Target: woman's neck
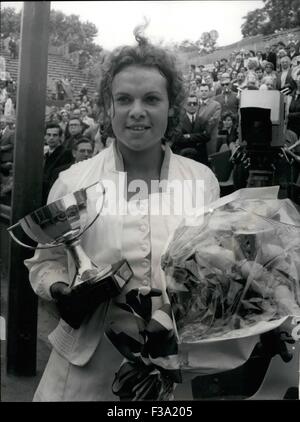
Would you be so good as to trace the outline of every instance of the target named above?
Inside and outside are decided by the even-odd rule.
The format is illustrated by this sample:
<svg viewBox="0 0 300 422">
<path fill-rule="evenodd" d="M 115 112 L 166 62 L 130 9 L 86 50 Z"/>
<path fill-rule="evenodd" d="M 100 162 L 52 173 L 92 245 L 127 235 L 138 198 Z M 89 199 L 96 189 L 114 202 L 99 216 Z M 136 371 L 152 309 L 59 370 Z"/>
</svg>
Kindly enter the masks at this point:
<svg viewBox="0 0 300 422">
<path fill-rule="evenodd" d="M 141 175 L 154 177 L 155 175 L 159 178 L 161 168 L 163 160 L 164 154 L 162 148 L 161 143 L 158 143 L 153 147 L 148 150 L 138 151 L 131 150 L 122 144 L 117 141 L 117 147 L 122 155 L 124 166 L 124 171 L 130 174 L 135 175 Z"/>
</svg>

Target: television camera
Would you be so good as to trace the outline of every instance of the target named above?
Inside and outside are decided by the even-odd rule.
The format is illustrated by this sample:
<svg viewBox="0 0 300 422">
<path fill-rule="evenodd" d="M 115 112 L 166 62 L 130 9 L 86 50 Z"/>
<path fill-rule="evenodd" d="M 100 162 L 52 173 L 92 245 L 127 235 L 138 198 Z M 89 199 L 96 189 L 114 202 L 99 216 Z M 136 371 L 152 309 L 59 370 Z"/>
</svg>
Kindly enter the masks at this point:
<svg viewBox="0 0 300 422">
<path fill-rule="evenodd" d="M 275 185 L 279 184 L 281 186 L 280 197 L 288 197 L 289 185 L 294 183 L 294 169 L 295 157 L 291 157 L 290 151 L 297 157 L 297 155 L 292 151 L 299 143 L 297 142 L 287 148 L 286 143 L 288 136 L 287 126 L 288 104 L 288 96 L 276 90 L 263 91 L 257 90 L 246 90 L 241 92 L 239 118 L 239 146 L 231 156 L 231 160 L 234 165 L 233 178 L 235 188 L 267 186 Z"/>
</svg>

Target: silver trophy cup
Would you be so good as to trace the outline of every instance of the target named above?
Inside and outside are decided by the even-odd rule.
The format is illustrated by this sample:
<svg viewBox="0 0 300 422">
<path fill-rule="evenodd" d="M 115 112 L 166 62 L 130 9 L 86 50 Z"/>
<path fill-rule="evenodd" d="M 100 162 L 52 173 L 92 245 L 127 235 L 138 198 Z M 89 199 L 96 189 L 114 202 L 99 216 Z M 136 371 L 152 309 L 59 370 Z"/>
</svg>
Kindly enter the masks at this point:
<svg viewBox="0 0 300 422">
<path fill-rule="evenodd" d="M 123 260 L 113 265 L 98 266 L 94 264 L 84 251 L 80 243 L 80 239 L 84 232 L 89 229 L 100 215 L 104 202 L 105 190 L 100 181 L 94 184 L 69 194 L 55 201 L 32 212 L 7 229 L 14 240 L 21 246 L 32 249 L 43 249 L 61 246 L 65 247 L 70 253 L 74 261 L 77 270 L 77 274 L 71 282 L 70 287 L 75 289 L 84 284 L 91 284 L 100 283 L 109 278 L 110 288 L 112 291 L 112 296 L 117 295 L 132 276 L 132 271 L 127 261 Z M 101 185 L 103 198 L 101 208 L 90 222 L 86 225 L 87 215 L 87 190 L 98 183 Z M 39 244 L 36 248 L 22 242 L 17 238 L 14 232 L 19 226 L 31 239 Z"/>
</svg>

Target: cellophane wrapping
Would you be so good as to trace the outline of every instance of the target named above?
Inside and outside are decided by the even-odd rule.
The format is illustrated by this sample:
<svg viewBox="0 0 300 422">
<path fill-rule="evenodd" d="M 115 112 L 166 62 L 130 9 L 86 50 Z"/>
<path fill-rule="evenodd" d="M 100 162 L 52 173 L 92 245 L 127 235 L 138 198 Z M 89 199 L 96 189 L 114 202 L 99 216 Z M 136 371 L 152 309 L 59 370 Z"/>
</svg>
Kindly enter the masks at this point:
<svg viewBox="0 0 300 422">
<path fill-rule="evenodd" d="M 178 227 L 162 258 L 162 264 L 177 331 L 182 369 L 195 371 L 199 374 L 213 373 L 234 368 L 244 363 L 259 340 L 259 335 L 280 326 L 289 316 L 300 317 L 300 215 L 297 206 L 288 199 L 277 200 L 277 188 L 251 188 L 241 190 L 210 205 L 203 215 L 199 224 L 188 225 L 184 222 Z"/>
</svg>

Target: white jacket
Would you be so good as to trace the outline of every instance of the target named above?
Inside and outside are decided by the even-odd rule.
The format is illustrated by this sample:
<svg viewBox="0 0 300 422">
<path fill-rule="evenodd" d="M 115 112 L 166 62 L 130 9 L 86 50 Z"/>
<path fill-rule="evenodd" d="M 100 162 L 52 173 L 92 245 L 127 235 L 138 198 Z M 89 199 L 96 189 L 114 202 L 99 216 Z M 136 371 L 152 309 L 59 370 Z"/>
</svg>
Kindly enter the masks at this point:
<svg viewBox="0 0 300 422">
<path fill-rule="evenodd" d="M 117 170 L 116 148 L 113 143 L 110 147 L 90 159 L 76 164 L 60 174 L 58 179 L 51 189 L 48 200 L 49 203 L 69 193 L 90 185 L 100 180 L 112 181 L 121 190 L 116 192 L 124 192 L 123 177 L 125 173 Z M 72 364 L 82 366 L 86 364 L 93 354 L 103 334 L 104 318 L 108 303 L 99 306 L 93 316 L 76 330 L 61 320 L 57 328 L 50 334 L 49 339 L 54 348 Z M 62 247 L 44 250 L 37 250 L 33 258 L 26 260 L 25 264 L 29 270 L 29 277 L 33 289 L 40 297 L 51 301 L 50 286 L 57 281 L 65 281 L 68 285 L 74 274 L 75 268 L 72 260 Z M 101 215 L 95 223 L 82 237 L 82 244 L 83 248 L 90 258 L 98 265 L 114 263 L 126 256 L 126 251 L 122 251 L 121 239 L 123 219 L 122 215 Z M 204 205 L 208 205 L 219 197 L 219 184 L 212 171 L 207 167 L 195 161 L 172 153 L 169 147 L 166 147 L 165 161 L 168 156 L 167 181 L 204 180 Z M 160 257 L 166 243 L 183 217 L 175 215 L 150 215 L 151 257 L 151 278 L 152 286 L 159 287 L 161 283 L 161 276 Z M 99 193 L 94 189 L 89 189 L 88 194 L 88 209 L 93 213 L 99 200 Z M 93 215 L 88 217 L 93 219 Z"/>
</svg>

